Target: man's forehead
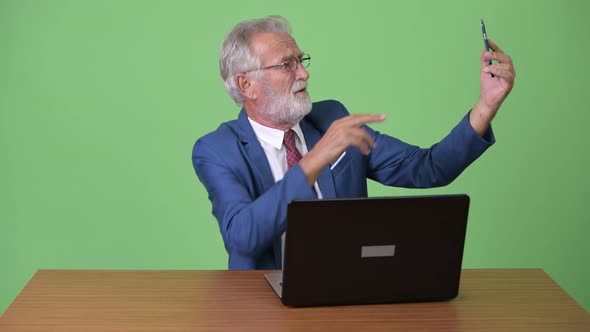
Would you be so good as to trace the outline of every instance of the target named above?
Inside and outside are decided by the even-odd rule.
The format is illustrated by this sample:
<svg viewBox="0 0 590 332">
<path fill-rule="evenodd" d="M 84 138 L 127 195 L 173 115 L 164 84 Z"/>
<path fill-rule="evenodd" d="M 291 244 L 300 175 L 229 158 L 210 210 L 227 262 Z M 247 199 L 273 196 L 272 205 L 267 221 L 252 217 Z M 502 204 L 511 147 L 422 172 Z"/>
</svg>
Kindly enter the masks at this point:
<svg viewBox="0 0 590 332">
<path fill-rule="evenodd" d="M 290 35 L 271 32 L 262 32 L 254 35 L 251 39 L 251 47 L 255 54 L 259 56 L 264 56 L 264 55 L 276 57 L 298 55 L 294 53 L 299 53 L 299 49 L 294 39 Z"/>
</svg>

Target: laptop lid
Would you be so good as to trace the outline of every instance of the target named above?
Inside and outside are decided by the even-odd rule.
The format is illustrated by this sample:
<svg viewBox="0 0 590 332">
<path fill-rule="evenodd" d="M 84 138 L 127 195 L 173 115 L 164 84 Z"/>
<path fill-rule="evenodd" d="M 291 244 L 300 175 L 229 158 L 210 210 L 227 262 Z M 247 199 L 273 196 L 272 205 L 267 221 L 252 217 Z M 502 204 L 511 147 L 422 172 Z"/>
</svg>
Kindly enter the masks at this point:
<svg viewBox="0 0 590 332">
<path fill-rule="evenodd" d="M 293 201 L 288 206 L 283 276 L 271 273 L 267 278 L 285 305 L 293 306 L 338 305 L 432 301 L 448 300 L 456 297 L 458 293 L 469 204 L 469 197 L 465 195 L 435 195 L 427 196 Z"/>
</svg>

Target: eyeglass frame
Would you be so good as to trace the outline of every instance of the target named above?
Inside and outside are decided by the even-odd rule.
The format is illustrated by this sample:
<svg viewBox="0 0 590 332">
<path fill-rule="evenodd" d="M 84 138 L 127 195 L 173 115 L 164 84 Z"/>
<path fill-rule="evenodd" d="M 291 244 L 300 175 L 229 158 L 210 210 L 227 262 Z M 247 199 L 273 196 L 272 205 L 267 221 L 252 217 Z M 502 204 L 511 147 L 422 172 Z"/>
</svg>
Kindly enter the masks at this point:
<svg viewBox="0 0 590 332">
<path fill-rule="evenodd" d="M 275 68 L 282 67 L 288 72 L 296 72 L 300 64 L 305 68 L 308 68 L 311 62 L 311 58 L 309 54 L 303 54 L 299 57 L 291 57 L 290 61 L 283 62 L 279 64 L 269 66 L 250 70 L 243 72 L 245 73 Z M 307 65 L 303 64 L 303 61 L 307 61 Z M 294 62 L 294 69 L 290 69 L 293 67 Z"/>
</svg>

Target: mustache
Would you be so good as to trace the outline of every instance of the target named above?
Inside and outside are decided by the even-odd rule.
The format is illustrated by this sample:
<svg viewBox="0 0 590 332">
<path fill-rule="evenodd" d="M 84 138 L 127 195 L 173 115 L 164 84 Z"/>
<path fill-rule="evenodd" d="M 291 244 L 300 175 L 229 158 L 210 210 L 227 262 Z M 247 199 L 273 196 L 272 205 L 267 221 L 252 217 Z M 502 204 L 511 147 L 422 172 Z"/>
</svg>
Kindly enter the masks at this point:
<svg viewBox="0 0 590 332">
<path fill-rule="evenodd" d="M 291 92 L 294 93 L 304 89 L 307 89 L 307 82 L 305 81 L 296 81 L 293 85 L 291 89 Z"/>
</svg>

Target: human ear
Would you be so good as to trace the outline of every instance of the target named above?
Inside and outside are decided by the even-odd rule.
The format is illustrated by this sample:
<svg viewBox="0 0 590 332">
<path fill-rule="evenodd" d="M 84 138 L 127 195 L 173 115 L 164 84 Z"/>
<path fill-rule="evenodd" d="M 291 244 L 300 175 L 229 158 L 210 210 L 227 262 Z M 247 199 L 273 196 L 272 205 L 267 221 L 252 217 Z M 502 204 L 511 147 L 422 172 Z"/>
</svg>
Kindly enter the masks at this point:
<svg viewBox="0 0 590 332">
<path fill-rule="evenodd" d="M 254 87 L 255 83 L 251 80 L 244 74 L 238 74 L 236 78 L 236 84 L 239 90 L 244 97 L 249 99 L 256 100 L 257 97 L 255 91 Z"/>
</svg>

